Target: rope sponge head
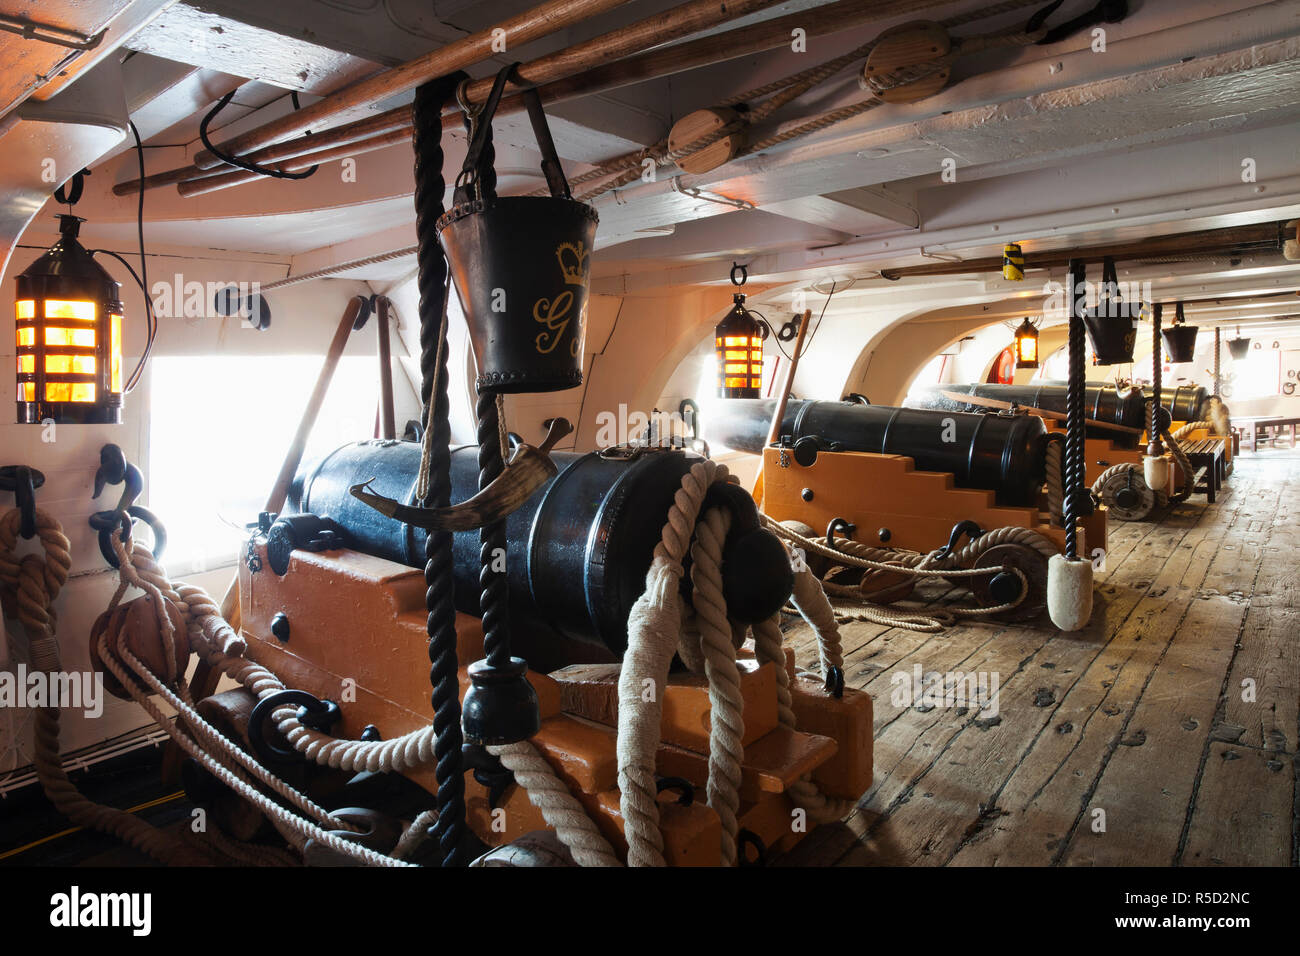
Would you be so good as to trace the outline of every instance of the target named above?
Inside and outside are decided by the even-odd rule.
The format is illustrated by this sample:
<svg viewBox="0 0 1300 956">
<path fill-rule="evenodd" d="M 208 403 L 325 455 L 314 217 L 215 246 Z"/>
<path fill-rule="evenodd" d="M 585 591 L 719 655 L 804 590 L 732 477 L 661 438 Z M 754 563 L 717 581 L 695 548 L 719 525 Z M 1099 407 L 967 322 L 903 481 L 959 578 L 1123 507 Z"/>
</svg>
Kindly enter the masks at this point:
<svg viewBox="0 0 1300 956">
<path fill-rule="evenodd" d="M 1048 564 L 1048 609 L 1052 623 L 1062 631 L 1071 632 L 1080 630 L 1086 626 L 1091 617 L 1093 598 L 1093 567 L 1090 561 L 1083 559 L 1070 559 L 1060 553 L 1050 558 Z"/>
<path fill-rule="evenodd" d="M 1163 490 L 1167 488 L 1170 478 L 1170 460 L 1163 456 L 1154 456 L 1146 455 L 1143 461 L 1143 476 L 1148 488 Z"/>
</svg>

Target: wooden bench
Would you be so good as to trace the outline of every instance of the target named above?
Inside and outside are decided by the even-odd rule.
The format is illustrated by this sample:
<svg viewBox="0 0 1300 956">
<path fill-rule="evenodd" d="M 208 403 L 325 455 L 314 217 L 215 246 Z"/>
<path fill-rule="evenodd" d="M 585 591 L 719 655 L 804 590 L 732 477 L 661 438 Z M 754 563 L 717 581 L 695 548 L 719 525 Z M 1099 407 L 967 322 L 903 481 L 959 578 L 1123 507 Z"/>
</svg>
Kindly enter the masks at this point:
<svg viewBox="0 0 1300 956">
<path fill-rule="evenodd" d="M 1204 492 L 1209 503 L 1216 502 L 1217 493 L 1226 477 L 1226 457 L 1224 451 L 1225 437 L 1219 436 L 1181 443 L 1181 448 L 1195 470 L 1196 490 Z"/>
</svg>

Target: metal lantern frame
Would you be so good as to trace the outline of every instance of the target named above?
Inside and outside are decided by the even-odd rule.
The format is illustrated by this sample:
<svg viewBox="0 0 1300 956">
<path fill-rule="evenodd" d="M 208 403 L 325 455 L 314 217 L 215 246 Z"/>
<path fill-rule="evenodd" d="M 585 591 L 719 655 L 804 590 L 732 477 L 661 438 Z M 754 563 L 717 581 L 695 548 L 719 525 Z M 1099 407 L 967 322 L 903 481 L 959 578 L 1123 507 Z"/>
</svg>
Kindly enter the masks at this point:
<svg viewBox="0 0 1300 956">
<path fill-rule="evenodd" d="M 122 400 L 126 379 L 122 356 L 124 312 L 119 285 L 77 240 L 80 217 L 60 215 L 60 240 L 16 277 L 15 304 L 16 352 L 16 410 L 18 423 L 116 424 L 122 421 Z"/>
<path fill-rule="evenodd" d="M 717 396 L 726 399 L 751 399 L 761 397 L 763 366 L 763 344 L 768 327 L 745 307 L 746 296 L 738 290 L 733 297 L 733 307 L 714 328 L 714 350 L 717 363 Z M 747 279 L 747 271 L 744 266 L 732 265 L 731 282 L 739 288 Z"/>
<path fill-rule="evenodd" d="M 1036 369 L 1040 367 L 1039 356 L 1039 332 L 1037 327 L 1026 317 L 1014 333 L 1014 352 L 1017 369 Z"/>
</svg>

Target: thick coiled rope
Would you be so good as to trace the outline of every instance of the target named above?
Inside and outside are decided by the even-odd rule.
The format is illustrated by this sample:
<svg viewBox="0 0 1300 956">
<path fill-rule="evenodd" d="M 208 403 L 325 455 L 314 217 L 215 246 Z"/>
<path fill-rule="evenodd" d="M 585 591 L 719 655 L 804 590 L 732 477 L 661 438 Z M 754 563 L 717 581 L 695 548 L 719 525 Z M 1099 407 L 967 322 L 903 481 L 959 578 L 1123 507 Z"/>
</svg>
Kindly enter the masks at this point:
<svg viewBox="0 0 1300 956">
<path fill-rule="evenodd" d="M 580 803 L 533 744 L 524 741 L 506 745 L 488 747 L 489 752 L 500 758 L 503 765 L 514 774 L 516 782 L 526 790 L 529 801 L 541 811 L 548 825 L 555 829 L 560 840 L 569 850 L 578 864 L 585 867 L 612 867 L 621 865 L 614 851 Z"/>
<path fill-rule="evenodd" d="M 619 866 L 616 855 L 586 811 L 533 744 L 526 742 L 489 748 L 514 775 L 516 780 L 581 866 Z M 403 772 L 435 763 L 435 728 L 428 726 L 393 739 L 381 741 L 345 740 L 305 727 L 297 718 L 297 706 L 284 706 L 273 711 L 277 730 L 299 753 L 314 763 L 349 772 Z M 268 668 L 230 652 L 218 642 L 222 629 L 229 630 L 219 618 L 217 606 L 202 590 L 182 585 L 178 587 L 194 615 L 190 631 L 197 654 L 211 666 L 244 686 L 258 700 L 287 689 Z M 422 837 L 424 828 L 436 820 L 436 811 L 427 811 L 415 819 L 391 855 L 399 860 L 407 857 Z"/>
<path fill-rule="evenodd" d="M 958 578 L 987 576 L 1005 569 L 1000 567 L 974 568 L 969 566 L 985 551 L 1000 544 L 1017 544 L 1031 548 L 1047 558 L 1057 553 L 1055 546 L 1041 534 L 1029 528 L 1010 526 L 989 531 L 941 559 L 937 552 L 926 553 L 878 548 L 840 537 L 834 538 L 834 548 L 820 540 L 805 536 L 765 515 L 761 518 L 765 527 L 804 550 L 847 566 L 925 578 Z M 923 632 L 935 633 L 953 625 L 961 618 L 985 617 L 1002 613 L 1019 605 L 1027 592 L 1028 581 L 1018 568 L 1008 568 L 1021 582 L 1021 591 L 1015 600 L 994 606 L 977 608 L 949 607 L 923 610 L 899 609 L 874 603 L 851 592 L 857 590 L 822 582 L 824 593 L 855 597 L 852 609 L 834 608 L 839 620 L 861 620 Z"/>
<path fill-rule="evenodd" d="M 1045 481 L 1050 515 L 1054 526 L 1064 527 L 1064 501 L 1065 491 L 1062 462 L 1064 450 L 1064 442 L 1057 440 L 1050 440 L 1047 445 L 1045 456 Z"/>
<path fill-rule="evenodd" d="M 53 604 L 67 581 L 71 566 L 70 544 L 58 521 L 40 508 L 35 509 L 36 530 L 45 554 L 29 554 L 19 557 L 14 552 L 22 517 L 17 508 L 0 516 L 0 595 L 6 614 L 15 616 L 22 624 L 28 639 L 33 670 L 51 674 L 61 670 Z M 34 766 L 44 792 L 52 804 L 75 825 L 107 833 L 166 864 L 183 862 L 183 846 L 173 837 L 129 813 L 91 801 L 82 794 L 64 771 L 59 745 L 60 723 L 58 707 L 41 707 L 36 712 Z"/>
<path fill-rule="evenodd" d="M 662 703 L 671 661 L 680 640 L 682 613 L 678 584 L 684 572 L 682 564 L 705 496 L 712 483 L 726 480 L 727 468 L 708 458 L 692 466 L 677 490 L 646 578 L 646 588 L 630 610 L 627 645 L 620 673 L 617 742 L 620 805 L 628 847 L 628 866 L 664 866 L 663 840 L 659 825 L 655 769 L 662 717 Z"/>
<path fill-rule="evenodd" d="M 706 789 L 708 804 L 719 816 L 722 832 L 721 863 L 727 867 L 737 863 L 739 823 L 738 819 L 744 732 L 743 701 L 731 623 L 728 619 L 721 574 L 722 552 L 732 515 L 726 508 L 711 508 L 697 525 L 695 541 L 691 549 L 692 600 L 710 698 L 710 749 Z"/>
<path fill-rule="evenodd" d="M 728 522 L 725 513 L 713 508 L 697 522 L 709 486 L 727 479 L 727 468 L 711 460 L 698 461 L 682 479 L 647 575 L 647 586 L 629 615 L 628 642 L 619 679 L 618 740 L 618 779 L 629 866 L 665 866 L 658 811 L 655 763 L 661 732 L 662 698 L 674 652 L 688 644 L 682 632 L 692 627 L 699 631 L 699 656 L 709 684 L 711 710 L 708 800 L 722 822 L 722 857 L 725 863 L 737 859 L 733 819 L 737 814 L 744 723 L 734 649 L 744 638 L 746 629 L 728 619 L 722 590 L 721 558 Z M 830 666 L 842 666 L 839 635 L 829 608 L 816 605 L 811 588 L 820 593 L 820 583 L 806 569 L 796 576 L 796 601 L 809 609 L 809 622 L 819 637 L 824 674 Z M 753 625 L 757 660 L 774 665 L 778 681 L 778 706 L 783 726 L 794 727 L 794 718 L 778 615 Z M 826 798 L 809 778 L 787 791 L 792 800 L 817 820 L 839 818 L 852 806 Z M 692 554 L 693 613 L 682 606 L 678 585 L 684 572 L 682 562 L 689 546 Z"/>
</svg>

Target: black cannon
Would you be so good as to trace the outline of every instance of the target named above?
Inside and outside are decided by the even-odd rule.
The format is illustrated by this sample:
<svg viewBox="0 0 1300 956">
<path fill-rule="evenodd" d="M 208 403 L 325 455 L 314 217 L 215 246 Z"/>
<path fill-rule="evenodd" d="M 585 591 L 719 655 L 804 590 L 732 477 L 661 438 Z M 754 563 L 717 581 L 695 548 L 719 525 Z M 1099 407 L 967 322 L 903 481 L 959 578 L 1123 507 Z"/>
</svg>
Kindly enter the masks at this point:
<svg viewBox="0 0 1300 956">
<path fill-rule="evenodd" d="M 1174 422 L 1189 422 L 1205 420 L 1210 415 L 1205 406 L 1209 396 L 1207 390 L 1201 386 L 1186 385 L 1173 388 L 1161 388 L 1161 403 L 1170 413 Z M 1142 389 L 1145 398 L 1149 399 L 1153 392 L 1149 386 Z"/>
<path fill-rule="evenodd" d="M 551 453 L 560 472 L 507 519 L 509 545 L 506 557 L 514 631 L 534 668 L 584 661 L 620 659 L 625 646 L 630 608 L 644 590 L 646 574 L 681 480 L 700 456 L 678 450 L 622 447 L 597 454 Z M 273 571 L 283 573 L 289 550 L 326 531 L 336 535 L 336 544 L 413 567 L 423 567 L 426 532 L 379 513 L 350 494 L 349 487 L 369 481 L 375 494 L 413 504 L 421 449 L 414 442 L 373 440 L 345 445 L 298 474 L 290 491 L 286 513 L 269 529 L 268 549 Z M 788 557 L 776 537 L 758 528 L 755 502 L 737 485 L 713 488 L 704 509 L 718 503 L 732 509 L 733 520 L 724 555 L 723 582 L 730 615 L 751 622 L 775 613 L 789 595 L 793 580 Z M 479 534 L 472 531 L 454 535 L 455 605 L 464 613 L 479 614 Z M 452 501 L 466 500 L 478 489 L 477 446 L 461 446 L 451 450 Z M 277 568 L 277 552 L 286 556 Z"/>
<path fill-rule="evenodd" d="M 906 403 L 909 407 L 973 412 L 990 410 L 983 406 L 949 398 L 943 393 L 962 394 L 1065 414 L 1067 402 L 1067 391 L 1065 383 L 1048 383 L 1025 385 L 979 384 L 948 384 L 930 387 L 909 396 Z M 1143 430 L 1147 423 L 1145 415 L 1145 398 L 1135 390 L 1118 390 L 1112 385 L 1091 382 L 1085 388 L 1085 416 L 1098 421 Z M 1087 430 L 1089 438 L 1108 439 L 1123 447 L 1136 447 L 1138 436 L 1127 436 L 1110 429 L 1091 427 Z"/>
<path fill-rule="evenodd" d="M 957 487 L 994 490 L 1001 505 L 1033 505 L 1044 482 L 1047 431 L 1041 419 L 1026 415 L 976 414 L 909 408 L 898 408 L 843 402 L 790 400 L 778 434 L 793 445 L 812 442 L 828 450 L 859 451 L 904 455 L 913 458 L 918 469 L 953 473 Z M 707 429 L 710 443 L 756 454 L 762 451 L 776 403 L 771 400 L 730 400 L 719 404 Z"/>
</svg>

